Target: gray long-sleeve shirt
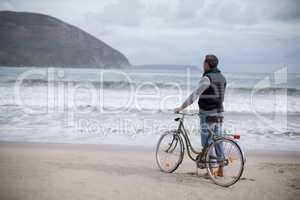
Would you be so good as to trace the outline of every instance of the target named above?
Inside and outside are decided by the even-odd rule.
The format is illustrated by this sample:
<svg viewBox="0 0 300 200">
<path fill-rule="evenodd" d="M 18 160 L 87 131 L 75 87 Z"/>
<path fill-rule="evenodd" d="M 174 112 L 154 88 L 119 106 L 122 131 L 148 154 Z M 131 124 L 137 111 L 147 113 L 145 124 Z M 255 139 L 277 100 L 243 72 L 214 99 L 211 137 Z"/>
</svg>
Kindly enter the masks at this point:
<svg viewBox="0 0 300 200">
<path fill-rule="evenodd" d="M 206 76 L 204 76 L 200 79 L 197 89 L 195 89 L 192 93 L 184 102 L 181 106 L 182 109 L 184 109 L 190 105 L 197 99 L 198 99 L 201 94 L 209 87 L 211 83 L 209 78 Z"/>
</svg>

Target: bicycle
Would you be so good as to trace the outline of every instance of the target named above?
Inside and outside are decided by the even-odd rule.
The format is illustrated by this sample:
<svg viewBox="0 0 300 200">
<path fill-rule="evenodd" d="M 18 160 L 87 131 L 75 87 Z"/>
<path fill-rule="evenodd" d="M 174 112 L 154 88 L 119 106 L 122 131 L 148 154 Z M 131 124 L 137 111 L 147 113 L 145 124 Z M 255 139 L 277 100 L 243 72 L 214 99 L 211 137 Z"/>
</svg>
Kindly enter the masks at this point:
<svg viewBox="0 0 300 200">
<path fill-rule="evenodd" d="M 185 149 L 190 159 L 196 162 L 197 168 L 206 169 L 210 179 L 216 184 L 224 187 L 228 187 L 234 184 L 239 180 L 243 173 L 245 160 L 242 150 L 236 140 L 240 139 L 240 135 L 225 134 L 223 135 L 217 135 L 209 128 L 208 130 L 209 136 L 212 140 L 211 144 L 207 145 L 200 151 L 196 151 L 191 143 L 187 132 L 184 126 L 184 117 L 187 115 L 193 116 L 194 115 L 198 115 L 198 113 L 191 114 L 183 113 L 177 113 L 182 115 L 182 117 L 175 118 L 175 121 L 179 121 L 179 127 L 175 130 L 168 131 L 159 138 L 156 150 L 156 162 L 161 171 L 171 173 L 175 171 L 183 161 Z M 217 152 L 218 148 L 223 150 L 221 154 Z M 162 159 L 163 155 L 167 155 L 165 159 Z M 219 173 L 222 168 L 222 174 Z M 218 120 L 222 120 L 219 116 Z M 173 160 L 170 158 L 174 156 Z M 195 153 L 195 156 L 191 155 Z"/>
</svg>

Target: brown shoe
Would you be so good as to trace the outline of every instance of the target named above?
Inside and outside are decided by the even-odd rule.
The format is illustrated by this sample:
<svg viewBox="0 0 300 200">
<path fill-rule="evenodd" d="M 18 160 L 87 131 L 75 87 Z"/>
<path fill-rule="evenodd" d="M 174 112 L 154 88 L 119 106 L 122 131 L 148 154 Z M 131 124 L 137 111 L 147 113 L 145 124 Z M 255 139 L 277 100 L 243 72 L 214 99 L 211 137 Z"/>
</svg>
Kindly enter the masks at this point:
<svg viewBox="0 0 300 200">
<path fill-rule="evenodd" d="M 219 177 L 223 177 L 223 167 L 221 165 L 218 169 L 218 175 Z"/>
<path fill-rule="evenodd" d="M 216 177 L 216 176 L 223 177 L 223 167 L 219 167 L 218 169 L 213 169 L 212 171 L 212 175 Z"/>
</svg>

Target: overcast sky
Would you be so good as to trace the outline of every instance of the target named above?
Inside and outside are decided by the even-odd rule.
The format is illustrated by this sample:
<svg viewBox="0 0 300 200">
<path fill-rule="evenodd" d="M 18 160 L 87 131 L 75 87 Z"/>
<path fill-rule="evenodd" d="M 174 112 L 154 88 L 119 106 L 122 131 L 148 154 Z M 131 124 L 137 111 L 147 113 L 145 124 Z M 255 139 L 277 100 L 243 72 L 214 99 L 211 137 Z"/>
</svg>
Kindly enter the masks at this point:
<svg viewBox="0 0 300 200">
<path fill-rule="evenodd" d="M 127 56 L 132 64 L 188 64 L 201 65 L 204 54 L 215 53 L 220 59 L 221 65 L 229 71 L 269 71 L 277 69 L 284 65 L 291 66 L 292 71 L 300 71 L 300 14 L 300 0 L 165 0 L 48 0 L 0 0 L 0 10 L 6 10 L 25 11 L 43 13 L 56 17 L 81 28 L 119 50 Z"/>
</svg>

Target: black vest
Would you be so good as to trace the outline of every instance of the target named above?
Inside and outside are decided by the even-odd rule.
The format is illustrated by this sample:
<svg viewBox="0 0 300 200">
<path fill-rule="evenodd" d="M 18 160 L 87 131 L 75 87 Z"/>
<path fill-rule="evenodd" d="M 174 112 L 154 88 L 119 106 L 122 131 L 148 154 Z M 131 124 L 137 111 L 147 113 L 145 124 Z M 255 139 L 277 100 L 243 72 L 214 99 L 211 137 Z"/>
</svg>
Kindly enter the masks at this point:
<svg viewBox="0 0 300 200">
<path fill-rule="evenodd" d="M 206 73 L 202 76 L 205 76 L 209 78 L 211 84 L 210 85 L 200 96 L 198 101 L 199 109 L 200 112 L 205 112 L 216 113 L 223 112 L 224 110 L 223 106 L 224 96 L 226 85 L 226 81 L 225 77 L 221 74 L 221 72 L 217 70 L 218 71 L 207 73 Z"/>
</svg>

